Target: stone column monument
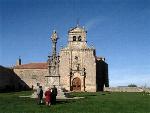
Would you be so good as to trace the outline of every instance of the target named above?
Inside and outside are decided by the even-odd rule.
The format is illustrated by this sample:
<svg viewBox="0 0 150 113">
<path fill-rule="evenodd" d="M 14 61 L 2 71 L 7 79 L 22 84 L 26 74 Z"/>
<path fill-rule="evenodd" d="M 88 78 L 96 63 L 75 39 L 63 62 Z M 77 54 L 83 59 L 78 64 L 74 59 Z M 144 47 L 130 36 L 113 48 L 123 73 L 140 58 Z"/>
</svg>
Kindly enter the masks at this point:
<svg viewBox="0 0 150 113">
<path fill-rule="evenodd" d="M 45 76 L 47 81 L 46 86 L 51 87 L 54 85 L 58 87 L 59 85 L 60 87 L 60 82 L 59 67 L 59 56 L 57 56 L 56 47 L 57 42 L 58 38 L 58 36 L 55 30 L 54 30 L 50 39 L 51 39 L 52 43 L 52 55 L 50 56 L 48 56 L 48 72 L 49 70 L 48 76 Z"/>
<path fill-rule="evenodd" d="M 46 82 L 46 87 L 53 87 L 55 85 L 56 88 L 57 86 L 57 93 L 58 91 L 57 98 L 58 99 L 66 98 L 68 94 L 69 93 L 64 92 L 63 89 L 60 84 L 60 80 L 59 67 L 59 55 L 57 55 L 56 46 L 58 38 L 58 36 L 55 30 L 54 30 L 50 39 L 51 39 L 52 43 L 52 55 L 50 56 L 48 56 L 48 76 L 45 76 L 47 81 Z"/>
</svg>

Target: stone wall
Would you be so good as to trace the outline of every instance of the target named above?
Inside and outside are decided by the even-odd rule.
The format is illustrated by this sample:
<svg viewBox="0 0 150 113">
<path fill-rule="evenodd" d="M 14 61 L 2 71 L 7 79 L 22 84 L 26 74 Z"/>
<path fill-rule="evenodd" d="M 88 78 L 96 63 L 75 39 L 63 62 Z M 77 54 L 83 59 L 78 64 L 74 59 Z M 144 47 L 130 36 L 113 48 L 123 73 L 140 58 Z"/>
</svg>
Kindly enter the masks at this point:
<svg viewBox="0 0 150 113">
<path fill-rule="evenodd" d="M 77 77 L 81 79 L 81 91 L 83 91 L 84 89 L 83 82 L 82 69 L 85 68 L 86 73 L 85 84 L 85 91 L 94 92 L 96 91 L 96 63 L 94 54 L 94 50 L 92 49 L 73 49 L 75 50 L 69 49 L 62 49 L 60 53 L 60 63 L 59 67 L 61 79 L 61 85 L 67 89 L 68 90 L 70 90 L 70 69 L 72 69 L 73 76 L 72 76 L 71 80 L 72 80 L 77 76 L 74 76 L 74 73 L 78 72 L 81 75 Z M 77 68 L 77 64 L 79 64 L 79 71 Z M 78 61 L 76 61 L 76 56 L 78 59 Z"/>
<path fill-rule="evenodd" d="M 60 74 L 60 85 L 64 87 L 66 90 L 70 90 L 70 83 L 69 79 L 71 78 L 69 78 L 70 72 L 70 59 L 69 61 L 70 57 L 70 51 L 68 51 L 64 49 L 62 51 L 61 49 L 60 56 L 59 70 Z"/>
<path fill-rule="evenodd" d="M 29 88 L 29 86 L 22 80 L 20 78 L 16 73 L 14 73 L 13 69 L 4 67 L 2 66 L 0 66 L 0 92 L 14 91 L 18 90 L 16 91 L 21 90 L 28 90 Z"/>
<path fill-rule="evenodd" d="M 86 71 L 85 69 L 86 74 L 85 83 L 85 88 L 86 86 L 85 90 L 89 92 L 96 92 L 96 61 L 94 53 L 94 50 L 92 49 L 88 49 L 90 50 L 86 50 L 83 55 L 83 66 L 84 64 Z"/>
<path fill-rule="evenodd" d="M 96 77 L 97 91 L 103 91 L 104 86 L 107 87 L 109 87 L 109 83 L 108 72 L 108 65 L 103 58 L 97 58 L 96 65 Z"/>
<path fill-rule="evenodd" d="M 106 87 L 105 86 L 104 91 L 117 92 L 143 92 L 144 90 L 142 88 L 138 87 L 108 87 L 110 88 Z"/>
<path fill-rule="evenodd" d="M 37 86 L 38 85 L 45 86 L 45 85 L 47 81 L 45 77 L 46 76 L 48 75 L 48 70 L 46 69 L 14 69 L 14 71 L 21 79 L 22 80 L 31 88 L 35 89 Z"/>
</svg>

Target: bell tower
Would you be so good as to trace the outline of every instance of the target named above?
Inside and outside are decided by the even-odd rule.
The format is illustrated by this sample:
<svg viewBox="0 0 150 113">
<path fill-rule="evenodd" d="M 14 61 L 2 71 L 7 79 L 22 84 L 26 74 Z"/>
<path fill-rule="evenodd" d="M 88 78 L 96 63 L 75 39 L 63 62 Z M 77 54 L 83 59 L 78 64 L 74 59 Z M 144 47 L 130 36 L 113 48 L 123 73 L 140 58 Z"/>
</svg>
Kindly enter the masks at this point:
<svg viewBox="0 0 150 113">
<path fill-rule="evenodd" d="M 80 27 L 78 24 L 77 26 L 73 28 L 68 31 L 68 46 L 72 48 L 81 48 L 79 49 L 84 48 L 87 46 L 86 43 L 86 34 L 87 32 L 84 27 Z"/>
</svg>

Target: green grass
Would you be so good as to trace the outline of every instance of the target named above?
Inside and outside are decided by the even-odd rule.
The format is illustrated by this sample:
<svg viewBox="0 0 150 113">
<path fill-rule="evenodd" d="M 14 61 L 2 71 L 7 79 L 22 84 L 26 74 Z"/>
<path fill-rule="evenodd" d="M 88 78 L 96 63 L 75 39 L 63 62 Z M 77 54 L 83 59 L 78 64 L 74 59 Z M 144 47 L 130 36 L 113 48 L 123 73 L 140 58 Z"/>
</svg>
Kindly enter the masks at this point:
<svg viewBox="0 0 150 113">
<path fill-rule="evenodd" d="M 33 92 L 26 91 L 28 92 L 3 93 L 0 93 L 0 113 L 150 113 L 150 95 L 149 95 L 145 93 L 111 93 L 105 92 L 89 93 L 72 93 L 72 95 L 76 96 L 80 96 L 85 97 L 84 99 L 74 100 L 61 101 L 56 104 L 57 105 L 53 105 L 50 107 L 48 107 L 44 105 L 37 105 L 35 99 L 27 98 L 21 98 L 18 96 L 23 95 L 29 95 Z"/>
</svg>

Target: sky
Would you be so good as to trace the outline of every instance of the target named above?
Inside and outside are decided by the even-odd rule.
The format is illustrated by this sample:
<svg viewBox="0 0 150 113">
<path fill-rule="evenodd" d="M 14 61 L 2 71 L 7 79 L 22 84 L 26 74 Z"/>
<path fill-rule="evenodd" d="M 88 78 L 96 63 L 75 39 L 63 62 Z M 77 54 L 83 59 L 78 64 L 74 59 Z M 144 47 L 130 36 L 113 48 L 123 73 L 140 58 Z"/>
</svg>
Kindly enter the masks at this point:
<svg viewBox="0 0 150 113">
<path fill-rule="evenodd" d="M 58 53 L 61 46 L 65 47 L 67 43 L 67 33 L 70 28 L 75 27 L 78 20 L 80 25 L 85 27 L 87 31 L 87 40 L 89 46 L 93 45 L 96 49 L 96 55 L 99 56 L 105 57 L 107 62 L 109 66 L 109 78 L 111 87 L 116 86 L 126 86 L 129 84 L 135 84 L 139 86 L 150 86 L 150 20 L 150 0 L 0 0 L 0 65 L 8 67 L 15 65 L 17 60 L 20 56 L 24 64 L 34 62 L 47 62 L 47 57 L 51 52 L 51 44 L 50 37 L 53 30 L 56 30 L 59 36 L 58 44 Z"/>
</svg>

